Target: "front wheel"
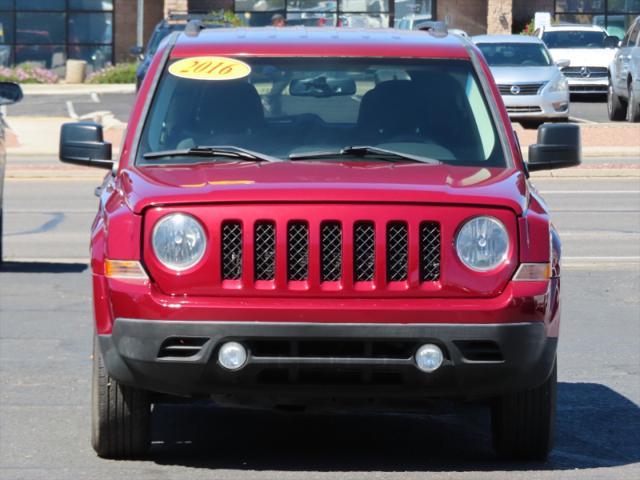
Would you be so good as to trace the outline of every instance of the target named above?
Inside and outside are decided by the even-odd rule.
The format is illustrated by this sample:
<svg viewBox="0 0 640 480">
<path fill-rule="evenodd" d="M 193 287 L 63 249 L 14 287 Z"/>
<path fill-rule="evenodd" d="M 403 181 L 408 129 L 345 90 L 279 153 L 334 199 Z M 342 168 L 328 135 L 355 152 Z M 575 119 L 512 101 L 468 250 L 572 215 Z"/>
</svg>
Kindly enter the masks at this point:
<svg viewBox="0 0 640 480">
<path fill-rule="evenodd" d="M 610 80 L 607 92 L 607 108 L 609 120 L 613 121 L 617 121 L 624 120 L 627 112 L 625 106 L 620 98 L 614 91 L 612 84 Z"/>
<path fill-rule="evenodd" d="M 494 449 L 499 456 L 510 459 L 525 460 L 544 460 L 553 447 L 555 428 L 556 398 L 557 382 L 557 368 L 555 362 L 553 369 L 548 379 L 540 386 L 519 392 L 502 396 L 496 399 L 492 406 L 492 435 Z"/>
<path fill-rule="evenodd" d="M 630 122 L 640 122 L 640 99 L 635 95 L 631 82 L 628 87 L 628 94 L 627 115 L 627 120 Z"/>
<path fill-rule="evenodd" d="M 92 445 L 99 457 L 118 459 L 143 457 L 147 453 L 150 443 L 150 403 L 146 391 L 119 384 L 116 380 L 110 377 L 106 369 L 97 340 L 94 337 L 93 360 L 92 403 Z"/>
</svg>

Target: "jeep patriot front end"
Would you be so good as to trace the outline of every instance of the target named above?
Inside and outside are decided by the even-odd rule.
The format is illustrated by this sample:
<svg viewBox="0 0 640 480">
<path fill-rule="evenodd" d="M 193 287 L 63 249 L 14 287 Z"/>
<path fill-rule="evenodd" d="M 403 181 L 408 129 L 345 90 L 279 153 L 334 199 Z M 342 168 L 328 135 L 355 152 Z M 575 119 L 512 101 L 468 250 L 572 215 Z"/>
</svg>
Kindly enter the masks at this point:
<svg viewBox="0 0 640 480">
<path fill-rule="evenodd" d="M 63 126 L 60 157 L 65 161 L 113 168 L 104 183 L 91 241 L 96 336 L 93 389 L 93 445 L 100 456 L 136 457 L 148 450 L 151 405 L 168 397 L 211 399 L 219 405 L 323 407 L 339 404 L 425 408 L 435 400 L 485 401 L 492 406 L 494 447 L 505 457 L 544 458 L 552 447 L 556 380 L 556 353 L 559 325 L 559 239 L 550 222 L 547 207 L 528 180 L 528 170 L 573 165 L 579 163 L 579 137 L 572 125 L 543 125 L 526 166 L 490 72 L 477 49 L 461 37 L 412 32 L 269 28 L 265 29 L 222 29 L 170 36 L 159 49 L 140 89 L 118 162 L 113 166 L 99 126 L 85 122 Z"/>
</svg>

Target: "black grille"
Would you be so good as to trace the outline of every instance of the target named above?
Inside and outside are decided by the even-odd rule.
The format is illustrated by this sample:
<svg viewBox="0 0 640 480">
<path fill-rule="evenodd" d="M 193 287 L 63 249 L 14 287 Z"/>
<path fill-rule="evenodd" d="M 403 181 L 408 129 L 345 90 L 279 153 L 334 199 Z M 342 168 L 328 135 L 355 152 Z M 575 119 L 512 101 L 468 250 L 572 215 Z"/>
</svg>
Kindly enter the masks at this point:
<svg viewBox="0 0 640 480">
<path fill-rule="evenodd" d="M 273 280 L 275 276 L 275 226 L 273 222 L 259 222 L 255 225 L 254 236 L 254 258 L 255 280 Z"/>
<path fill-rule="evenodd" d="M 372 222 L 362 222 L 356 224 L 354 230 L 354 259 L 355 281 L 372 281 L 374 277 L 375 267 L 375 230 Z"/>
<path fill-rule="evenodd" d="M 293 281 L 306 280 L 308 277 L 308 252 L 309 248 L 308 227 L 306 223 L 302 222 L 293 222 L 288 225 L 287 240 L 288 268 L 288 279 Z"/>
<path fill-rule="evenodd" d="M 241 278 L 242 272 L 242 225 L 238 222 L 225 222 L 222 227 L 222 278 L 226 280 L 237 280 Z"/>
<path fill-rule="evenodd" d="M 340 224 L 335 221 L 330 223 L 326 223 L 322 226 L 321 237 L 322 281 L 336 281 L 340 279 L 342 274 L 342 233 Z"/>
<path fill-rule="evenodd" d="M 499 90 L 501 95 L 537 95 L 539 91 L 546 83 L 532 83 L 530 84 L 506 84 L 498 85 Z"/>
<path fill-rule="evenodd" d="M 537 106 L 507 106 L 506 108 L 508 113 L 536 113 L 543 112 L 541 108 Z"/>
<path fill-rule="evenodd" d="M 406 223 L 394 222 L 387 225 L 387 243 L 386 247 L 387 259 L 387 281 L 403 281 L 407 279 L 408 275 L 408 233 Z"/>
<path fill-rule="evenodd" d="M 435 281 L 439 279 L 440 273 L 440 225 L 434 222 L 423 222 L 420 227 L 420 278 L 422 282 L 429 281 Z"/>
</svg>

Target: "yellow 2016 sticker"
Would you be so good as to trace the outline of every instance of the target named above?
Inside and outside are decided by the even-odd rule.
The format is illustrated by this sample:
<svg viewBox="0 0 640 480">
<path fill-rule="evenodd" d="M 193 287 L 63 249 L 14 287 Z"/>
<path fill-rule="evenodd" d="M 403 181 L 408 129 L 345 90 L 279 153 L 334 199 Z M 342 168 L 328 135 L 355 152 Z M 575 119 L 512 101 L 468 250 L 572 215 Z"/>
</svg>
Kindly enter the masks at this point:
<svg viewBox="0 0 640 480">
<path fill-rule="evenodd" d="M 240 79 L 248 76 L 251 72 L 251 67 L 247 64 L 243 62 L 232 58 L 209 56 L 184 58 L 169 66 L 169 71 L 172 75 L 184 78 L 209 81 L 219 81 Z"/>
</svg>

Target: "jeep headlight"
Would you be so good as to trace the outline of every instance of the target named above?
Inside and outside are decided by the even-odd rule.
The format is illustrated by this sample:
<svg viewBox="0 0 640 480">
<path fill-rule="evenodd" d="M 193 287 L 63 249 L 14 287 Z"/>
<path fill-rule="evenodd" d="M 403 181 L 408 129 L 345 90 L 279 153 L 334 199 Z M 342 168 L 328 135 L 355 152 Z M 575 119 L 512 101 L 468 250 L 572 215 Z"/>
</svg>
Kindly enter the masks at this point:
<svg viewBox="0 0 640 480">
<path fill-rule="evenodd" d="M 550 93 L 560 92 L 564 92 L 569 90 L 569 84 L 567 79 L 564 75 L 560 74 L 554 80 L 550 82 L 549 86 L 547 87 L 547 91 Z"/>
<path fill-rule="evenodd" d="M 204 230 L 199 221 L 187 214 L 178 213 L 165 215 L 155 225 L 152 236 L 152 246 L 156 257 L 164 266 L 172 270 L 179 271 L 187 270 L 195 265 L 203 258 L 206 247 L 206 238 Z"/>
<path fill-rule="evenodd" d="M 509 249 L 509 237 L 504 225 L 494 217 L 486 216 L 478 216 L 469 220 L 459 229 L 455 241 L 455 246 L 457 254 L 462 263 L 472 270 L 480 272 L 486 272 L 497 268 L 506 261 Z"/>
</svg>

